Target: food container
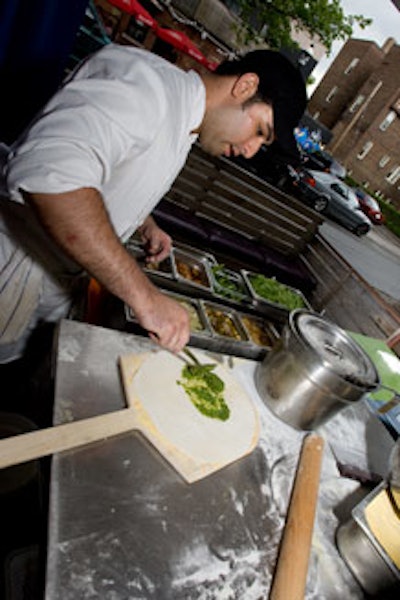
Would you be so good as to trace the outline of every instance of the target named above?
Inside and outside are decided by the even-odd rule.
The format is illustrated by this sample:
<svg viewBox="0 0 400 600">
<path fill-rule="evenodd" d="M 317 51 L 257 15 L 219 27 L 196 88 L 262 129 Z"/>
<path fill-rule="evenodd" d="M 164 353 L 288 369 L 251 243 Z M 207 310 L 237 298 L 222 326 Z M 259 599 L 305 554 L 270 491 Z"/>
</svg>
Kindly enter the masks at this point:
<svg viewBox="0 0 400 600">
<path fill-rule="evenodd" d="M 173 248 L 172 253 L 172 265 L 175 279 L 188 285 L 212 291 L 212 284 L 209 272 L 209 264 L 207 258 L 196 255 L 181 249 Z"/>
<path fill-rule="evenodd" d="M 239 312 L 238 317 L 242 326 L 246 333 L 249 340 L 258 346 L 271 349 L 279 338 L 279 334 L 275 326 L 267 320 L 248 314 L 240 314 Z"/>
<path fill-rule="evenodd" d="M 248 342 L 249 339 L 239 320 L 235 311 L 230 310 L 223 306 L 218 304 L 205 301 L 200 301 L 203 310 L 210 328 L 213 334 L 221 338 L 226 338 L 239 342 Z"/>
<path fill-rule="evenodd" d="M 390 594 L 396 589 L 398 591 L 400 584 L 400 572 L 389 555 L 378 541 L 369 527 L 365 516 L 366 512 L 371 506 L 373 501 L 380 495 L 385 493 L 387 483 L 382 483 L 369 494 L 352 510 L 351 518 L 339 526 L 336 533 L 336 544 L 343 559 L 355 578 L 366 593 L 374 597 L 379 594 L 387 594 L 391 598 L 396 596 Z M 388 518 L 388 515 L 382 515 L 382 518 Z"/>
<path fill-rule="evenodd" d="M 274 278 L 269 278 L 261 274 L 243 270 L 241 272 L 251 294 L 254 300 L 256 301 L 287 312 L 302 308 L 312 309 L 310 305 L 300 290 L 281 283 Z"/>
<path fill-rule="evenodd" d="M 143 269 L 146 273 L 153 273 L 158 276 L 169 278 L 173 278 L 174 274 L 173 269 L 171 256 L 167 256 L 164 260 L 157 263 L 147 263 L 145 259 L 146 259 L 146 253 L 141 245 L 133 241 L 129 241 L 125 246 L 129 253 L 133 255 L 138 263 Z"/>
<path fill-rule="evenodd" d="M 380 382 L 378 373 L 374 364 L 368 355 L 344 330 L 317 314 L 304 309 L 291 312 L 280 339 L 256 370 L 255 377 L 257 390 L 267 406 L 286 423 L 298 429 L 306 430 L 313 429 L 324 422 L 339 410 L 361 399 L 365 393 L 378 389 Z"/>
<path fill-rule="evenodd" d="M 252 297 L 249 292 L 241 273 L 233 271 L 218 263 L 210 265 L 210 269 L 214 293 L 218 296 L 238 302 L 252 302 Z"/>
<path fill-rule="evenodd" d="M 163 290 L 164 293 L 179 303 L 188 311 L 190 319 L 190 329 L 192 334 L 199 335 L 211 335 L 211 330 L 206 319 L 199 302 L 184 296 Z"/>
<path fill-rule="evenodd" d="M 211 336 L 212 333 L 207 321 L 199 304 L 196 300 L 193 300 L 177 294 L 175 294 L 165 290 L 159 290 L 179 303 L 188 311 L 190 319 L 190 330 L 192 334 L 199 335 L 206 335 Z M 138 322 L 133 309 L 126 304 L 124 305 L 125 311 L 125 317 L 128 323 L 132 323 L 137 324 Z"/>
</svg>

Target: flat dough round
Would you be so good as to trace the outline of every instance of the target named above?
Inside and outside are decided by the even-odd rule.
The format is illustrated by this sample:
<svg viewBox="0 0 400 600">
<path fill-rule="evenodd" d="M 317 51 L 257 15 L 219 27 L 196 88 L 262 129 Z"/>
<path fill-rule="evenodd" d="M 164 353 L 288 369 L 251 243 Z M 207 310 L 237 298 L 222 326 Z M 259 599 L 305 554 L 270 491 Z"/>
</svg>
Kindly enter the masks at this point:
<svg viewBox="0 0 400 600">
<path fill-rule="evenodd" d="M 225 421 L 211 418 L 200 413 L 192 403 L 182 386 L 178 385 L 184 365 L 183 361 L 169 352 L 161 351 L 156 353 L 147 355 L 134 377 L 132 384 L 136 396 L 158 433 L 182 452 L 199 462 L 228 463 L 251 451 L 257 443 L 259 434 L 259 425 L 258 416 L 251 400 L 230 372 L 218 363 L 214 372 L 225 382 L 224 397 L 230 409 L 230 417 Z M 212 362 L 206 355 L 196 352 L 200 361 L 204 363 Z"/>
</svg>

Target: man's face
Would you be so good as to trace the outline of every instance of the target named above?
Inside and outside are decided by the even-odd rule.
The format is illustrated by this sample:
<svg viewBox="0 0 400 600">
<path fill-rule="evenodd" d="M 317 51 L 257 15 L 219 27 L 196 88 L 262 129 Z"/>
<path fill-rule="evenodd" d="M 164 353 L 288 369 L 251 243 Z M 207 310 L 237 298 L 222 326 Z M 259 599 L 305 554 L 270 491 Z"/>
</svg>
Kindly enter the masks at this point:
<svg viewBox="0 0 400 600">
<path fill-rule="evenodd" d="M 211 155 L 228 157 L 241 155 L 246 158 L 250 158 L 255 155 L 263 144 L 268 145 L 274 141 L 273 118 L 273 108 L 264 102 L 249 103 L 216 107 L 207 111 L 201 126 L 199 140 L 203 149 Z"/>
</svg>

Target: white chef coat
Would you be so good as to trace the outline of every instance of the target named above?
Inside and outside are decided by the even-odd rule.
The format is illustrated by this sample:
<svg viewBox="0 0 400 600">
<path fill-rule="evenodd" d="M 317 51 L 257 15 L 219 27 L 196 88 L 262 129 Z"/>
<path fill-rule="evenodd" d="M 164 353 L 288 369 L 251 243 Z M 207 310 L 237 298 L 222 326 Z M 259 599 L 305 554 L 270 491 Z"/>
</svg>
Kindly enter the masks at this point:
<svg viewBox="0 0 400 600">
<path fill-rule="evenodd" d="M 193 71 L 185 72 L 159 57 L 144 50 L 110 44 L 85 61 L 73 76 L 54 96 L 12 150 L 4 172 L 3 187 L 5 182 L 9 202 L 3 199 L 3 219 L 0 213 L 0 363 L 20 355 L 30 331 L 39 319 L 54 321 L 68 314 L 70 286 L 62 271 L 73 273 L 76 266 L 58 261 L 57 250 L 44 239 L 36 223 L 32 224 L 31 207 L 25 206 L 21 190 L 36 193 L 60 193 L 84 187 L 93 187 L 101 193 L 116 233 L 123 242 L 136 230 L 171 186 L 180 171 L 197 136 L 192 132 L 200 126 L 205 110 L 205 88 L 198 74 Z M 40 252 L 21 252 L 20 244 L 14 235 L 17 230 L 22 239 L 29 240 L 32 249 L 38 248 Z M 18 274 L 13 281 L 10 273 Z"/>
<path fill-rule="evenodd" d="M 7 185 L 12 199 L 22 201 L 20 191 L 59 193 L 83 187 L 93 187 L 101 191 L 116 233 L 124 240 L 139 226 L 170 187 L 182 168 L 192 145 L 197 138 L 192 132 L 200 126 L 205 110 L 205 88 L 198 74 L 193 71 L 185 72 L 154 54 L 136 48 L 109 44 L 84 63 L 71 81 L 60 90 L 47 105 L 41 118 L 31 127 L 22 143 L 16 147 L 8 168 Z"/>
</svg>

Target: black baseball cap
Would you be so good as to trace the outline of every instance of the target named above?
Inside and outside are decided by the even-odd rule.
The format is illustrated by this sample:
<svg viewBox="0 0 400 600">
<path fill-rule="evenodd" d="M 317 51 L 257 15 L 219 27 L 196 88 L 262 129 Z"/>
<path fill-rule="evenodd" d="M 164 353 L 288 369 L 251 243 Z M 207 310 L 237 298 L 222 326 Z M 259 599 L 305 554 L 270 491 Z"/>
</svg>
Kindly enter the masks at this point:
<svg viewBox="0 0 400 600">
<path fill-rule="evenodd" d="M 215 72 L 221 75 L 241 75 L 249 72 L 258 74 L 259 80 L 258 94 L 265 101 L 272 103 L 274 114 L 274 129 L 277 143 L 292 159 L 298 159 L 299 154 L 294 134 L 294 129 L 298 124 L 306 108 L 307 101 L 306 86 L 301 72 L 291 61 L 278 51 L 266 50 L 254 50 L 239 58 L 223 62 L 218 66 Z"/>
</svg>

